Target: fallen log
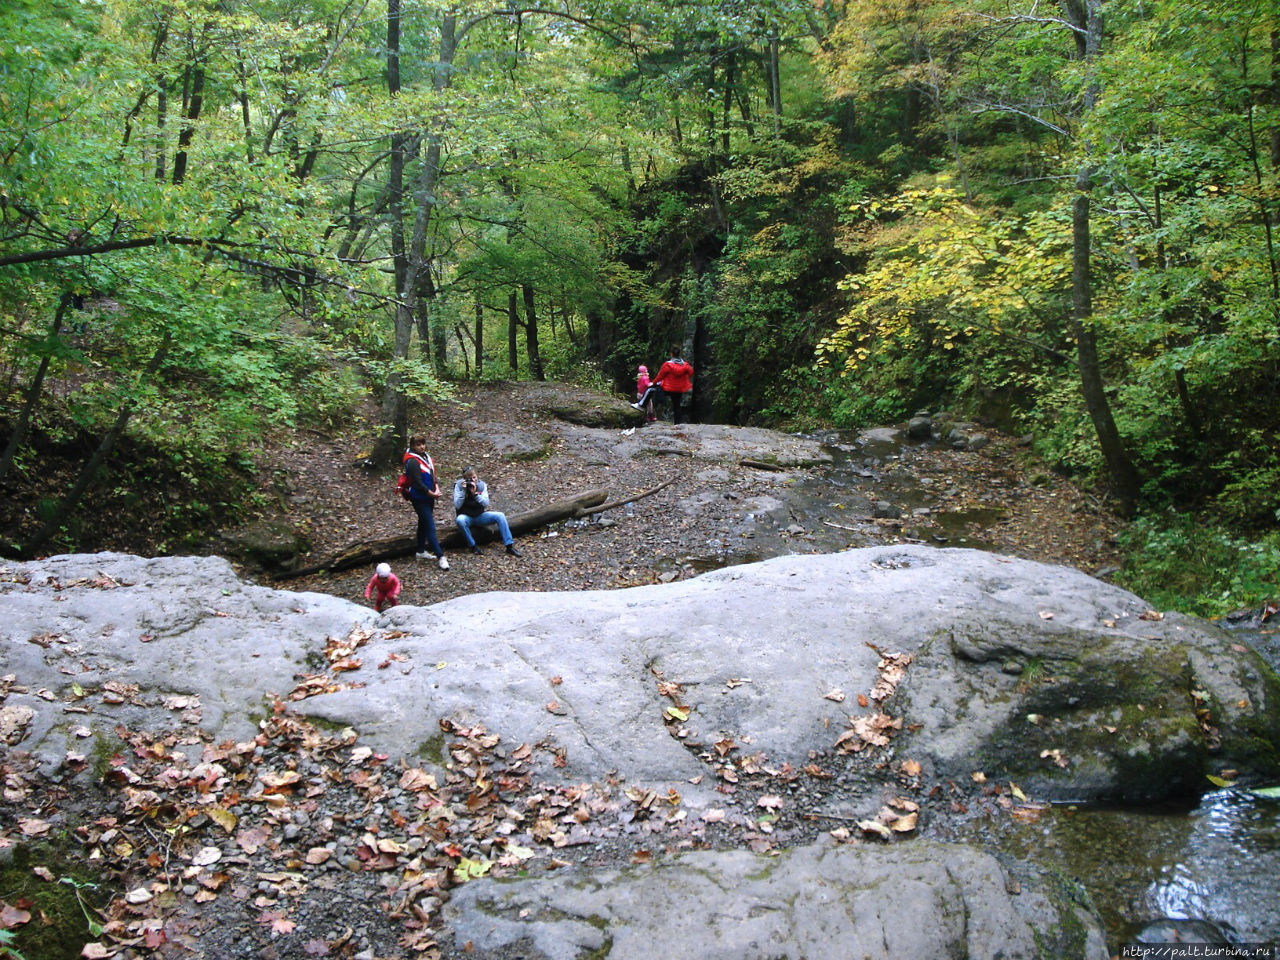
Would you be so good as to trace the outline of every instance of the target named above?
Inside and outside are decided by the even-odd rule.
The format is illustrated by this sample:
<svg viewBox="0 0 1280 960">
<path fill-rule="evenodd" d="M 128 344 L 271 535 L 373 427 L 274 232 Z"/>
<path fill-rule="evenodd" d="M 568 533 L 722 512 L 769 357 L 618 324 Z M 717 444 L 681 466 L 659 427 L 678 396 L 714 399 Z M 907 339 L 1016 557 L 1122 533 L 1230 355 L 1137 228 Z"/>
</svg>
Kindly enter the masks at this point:
<svg viewBox="0 0 1280 960">
<path fill-rule="evenodd" d="M 753 469 L 777 472 L 785 472 L 793 468 L 781 465 L 777 463 L 748 458 L 739 459 L 739 465 Z"/>
<path fill-rule="evenodd" d="M 351 544 L 325 561 L 298 569 L 275 572 L 272 578 L 278 581 L 290 579 L 324 571 L 337 571 L 413 555 L 416 549 L 415 536 L 411 534 Z M 600 488 L 514 515 L 508 515 L 508 524 L 514 537 L 558 521 L 584 516 L 607 499 L 607 489 Z M 465 545 L 465 539 L 452 520 L 444 521 L 437 519 L 437 535 L 442 548 L 459 548 Z M 405 523 L 416 527 L 416 519 L 409 513 Z"/>
<path fill-rule="evenodd" d="M 583 516 L 597 514 L 655 494 L 675 481 L 677 477 L 673 477 L 648 489 L 581 511 Z"/>
</svg>

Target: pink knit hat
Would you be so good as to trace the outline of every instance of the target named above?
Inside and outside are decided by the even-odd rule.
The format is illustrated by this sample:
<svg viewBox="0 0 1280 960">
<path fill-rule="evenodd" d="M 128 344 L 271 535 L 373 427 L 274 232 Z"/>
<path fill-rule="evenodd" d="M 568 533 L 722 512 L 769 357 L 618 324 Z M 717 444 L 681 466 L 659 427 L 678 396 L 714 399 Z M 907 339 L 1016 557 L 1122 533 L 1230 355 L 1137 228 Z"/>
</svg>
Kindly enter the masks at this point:
<svg viewBox="0 0 1280 960">
<path fill-rule="evenodd" d="M 648 368 L 643 364 L 638 365 L 638 373 L 648 374 Z"/>
</svg>

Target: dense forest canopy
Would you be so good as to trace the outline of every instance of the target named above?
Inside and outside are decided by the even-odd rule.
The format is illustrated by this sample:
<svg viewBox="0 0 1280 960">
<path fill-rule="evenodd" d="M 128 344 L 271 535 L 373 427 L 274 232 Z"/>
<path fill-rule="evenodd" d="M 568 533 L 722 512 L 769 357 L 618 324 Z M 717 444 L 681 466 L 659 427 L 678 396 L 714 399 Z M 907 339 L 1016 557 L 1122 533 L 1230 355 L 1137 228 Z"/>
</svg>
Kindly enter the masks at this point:
<svg viewBox="0 0 1280 960">
<path fill-rule="evenodd" d="M 86 451 L 75 488 L 45 504 L 15 551 L 66 540 L 75 502 L 120 463 L 122 444 L 165 448 L 167 481 L 210 487 L 179 505 L 188 514 L 210 511 L 260 431 L 341 417 L 355 399 L 373 394 L 383 414 L 371 457 L 385 463 L 403 449 L 409 401 L 440 396 L 465 377 L 581 378 L 626 391 L 635 366 L 678 344 L 698 368 L 696 404 L 702 418 L 798 427 L 880 424 L 944 406 L 1034 436 L 1038 452 L 1065 470 L 1105 484 L 1157 554 L 1173 554 L 1207 526 L 1256 559 L 1250 581 L 1225 587 L 1235 597 L 1274 583 L 1280 478 L 1280 255 L 1276 248 L 1280 146 L 1280 24 L 1274 3 L 1063 0 L 1054 6 L 1006 0 L 579 2 L 540 5 L 422 0 L 10 0 L 0 8 L 0 313 L 6 435 L 0 484 L 32 470 L 59 445 Z"/>
</svg>

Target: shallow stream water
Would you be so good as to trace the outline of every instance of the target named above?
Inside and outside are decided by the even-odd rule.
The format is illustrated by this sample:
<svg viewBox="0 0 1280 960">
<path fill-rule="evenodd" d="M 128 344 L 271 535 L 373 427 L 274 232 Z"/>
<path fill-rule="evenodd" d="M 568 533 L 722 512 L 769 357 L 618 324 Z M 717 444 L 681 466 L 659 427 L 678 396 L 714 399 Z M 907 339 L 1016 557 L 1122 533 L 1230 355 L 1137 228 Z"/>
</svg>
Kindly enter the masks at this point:
<svg viewBox="0 0 1280 960">
<path fill-rule="evenodd" d="M 1242 942 L 1280 942 L 1280 802 L 1257 799 L 1242 791 L 1217 790 L 1205 794 L 1195 807 L 1121 808 L 1035 804 L 1019 818 L 995 805 L 933 826 L 928 832 L 939 837 L 975 843 L 998 854 L 1067 874 L 1085 885 L 1105 923 L 1113 953 L 1149 923 L 1164 918 L 1213 920 Z M 866 520 L 875 501 L 891 502 L 901 514 L 893 528 L 896 538 L 948 546 L 996 549 L 982 534 L 1003 517 L 1002 510 L 978 507 L 952 511 L 934 507 L 943 491 L 923 486 L 911 472 L 895 467 L 903 447 L 896 431 L 880 430 L 857 434 L 829 433 L 821 437 L 834 459 L 829 469 L 791 485 L 785 492 L 785 507 L 751 519 L 756 526 L 748 551 L 686 561 L 698 571 L 794 552 L 823 552 L 886 542 L 886 530 Z M 1233 631 L 1238 639 L 1254 646 L 1273 667 L 1280 670 L 1280 628 L 1267 626 Z"/>
</svg>

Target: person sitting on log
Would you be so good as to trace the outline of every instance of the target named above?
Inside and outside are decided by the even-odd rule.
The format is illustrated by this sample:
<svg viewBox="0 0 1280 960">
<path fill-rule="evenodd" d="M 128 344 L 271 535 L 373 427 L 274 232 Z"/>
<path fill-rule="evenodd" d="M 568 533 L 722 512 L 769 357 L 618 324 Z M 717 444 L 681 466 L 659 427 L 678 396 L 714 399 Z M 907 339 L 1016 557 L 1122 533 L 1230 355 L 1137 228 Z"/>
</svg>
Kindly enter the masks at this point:
<svg viewBox="0 0 1280 960">
<path fill-rule="evenodd" d="M 484 481 L 479 479 L 474 466 L 467 466 L 455 484 L 453 494 L 457 527 L 461 531 L 473 555 L 482 552 L 477 545 L 471 528 L 476 525 L 496 525 L 508 555 L 522 556 L 515 546 L 505 513 L 490 509 L 490 499 L 487 486 Z"/>
</svg>

